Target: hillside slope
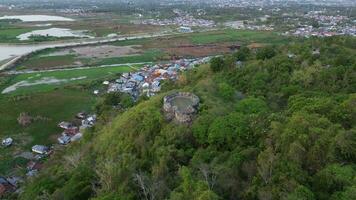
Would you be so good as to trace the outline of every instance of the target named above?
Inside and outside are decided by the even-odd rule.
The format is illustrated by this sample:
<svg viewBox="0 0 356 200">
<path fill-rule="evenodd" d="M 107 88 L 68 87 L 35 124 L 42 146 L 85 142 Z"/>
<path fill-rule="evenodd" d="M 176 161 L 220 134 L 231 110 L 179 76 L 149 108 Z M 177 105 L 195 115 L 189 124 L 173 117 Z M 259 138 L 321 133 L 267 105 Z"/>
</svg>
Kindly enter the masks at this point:
<svg viewBox="0 0 356 200">
<path fill-rule="evenodd" d="M 233 55 L 228 55 L 223 58 L 213 59 L 210 66 L 206 65 L 184 73 L 176 83 L 168 83 L 164 85 L 166 91 L 123 112 L 106 124 L 86 133 L 84 140 L 50 159 L 45 170 L 36 178 L 27 184 L 19 199 L 93 199 L 98 200 L 151 199 L 197 199 L 201 200 L 226 199 L 287 199 L 291 200 L 304 199 L 354 199 L 356 194 L 356 109 L 356 81 L 355 38 L 334 38 L 325 40 L 312 40 L 304 43 L 275 48 L 268 47 L 252 52 L 245 48 Z M 184 125 L 166 121 L 162 109 L 162 97 L 176 90 L 194 92 L 201 100 L 198 114 L 192 125 Z M 242 61 L 236 65 L 235 59 Z M 317 47 L 319 53 L 313 53 Z"/>
</svg>

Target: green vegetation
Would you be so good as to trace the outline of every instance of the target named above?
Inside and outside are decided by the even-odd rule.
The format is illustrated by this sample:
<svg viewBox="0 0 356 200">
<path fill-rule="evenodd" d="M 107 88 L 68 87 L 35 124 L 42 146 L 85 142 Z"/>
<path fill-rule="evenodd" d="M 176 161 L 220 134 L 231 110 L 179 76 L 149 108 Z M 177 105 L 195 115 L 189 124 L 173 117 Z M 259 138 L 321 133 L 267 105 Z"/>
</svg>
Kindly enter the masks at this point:
<svg viewBox="0 0 356 200">
<path fill-rule="evenodd" d="M 143 53 L 121 56 L 117 57 L 101 58 L 89 58 L 81 57 L 77 55 L 70 53 L 63 55 L 49 55 L 55 52 L 59 49 L 53 48 L 55 49 L 46 49 L 38 52 L 34 54 L 24 61 L 17 66 L 16 65 L 17 70 L 29 69 L 36 70 L 44 70 L 60 68 L 68 68 L 78 66 L 82 66 L 93 67 L 103 65 L 123 64 L 130 63 L 151 62 L 155 61 L 166 60 L 166 54 L 159 49 L 153 48 L 148 49 L 143 51 Z"/>
<path fill-rule="evenodd" d="M 10 25 L 5 25 L 1 26 L 1 21 L 0 23 L 0 43 L 28 43 L 41 42 L 50 41 L 65 40 L 74 39 L 74 37 L 62 37 L 42 36 L 30 36 L 28 40 L 24 41 L 21 41 L 16 37 L 24 33 L 30 32 L 37 29 L 33 28 L 23 27 L 18 27 Z"/>
<path fill-rule="evenodd" d="M 93 104 L 94 106 L 95 99 L 88 90 L 76 88 L 66 88 L 44 93 L 33 94 L 29 95 L 9 97 L 4 96 L 0 97 L 0 138 L 9 137 L 11 136 L 15 142 L 11 148 L 0 148 L 0 174 L 15 173 L 27 164 L 27 160 L 20 157 L 15 159 L 14 156 L 20 154 L 25 151 L 30 151 L 32 146 L 36 144 L 40 144 L 49 145 L 55 143 L 56 136 L 60 135 L 61 131 L 57 126 L 58 123 L 64 120 L 72 120 L 76 113 L 83 111 L 91 111 Z M 35 119 L 27 126 L 21 126 L 17 120 L 20 114 L 21 113 L 26 113 Z"/>
<path fill-rule="evenodd" d="M 17 68 L 20 69 L 47 69 L 55 67 L 62 66 L 62 67 L 67 65 L 68 66 L 73 65 L 76 56 L 68 54 L 70 55 L 52 56 L 35 56 L 31 57 L 27 60 L 26 60 Z"/>
<path fill-rule="evenodd" d="M 12 86 L 17 83 L 25 81 L 32 85 L 17 88 L 15 91 L 8 93 L 11 95 L 26 94 L 49 91 L 53 90 L 61 86 L 66 85 L 74 85 L 86 83 L 89 83 L 96 80 L 101 80 L 105 78 L 111 78 L 119 73 L 132 71 L 134 69 L 129 66 L 114 66 L 110 67 L 96 67 L 85 69 L 62 70 L 45 72 L 34 72 L 16 75 L 13 76 L 13 77 L 0 87 L 3 90 L 8 87 Z M 47 80 L 45 79 L 57 80 L 57 82 L 49 83 L 39 83 Z"/>
<path fill-rule="evenodd" d="M 60 37 L 50 36 L 46 35 L 48 36 L 38 35 L 31 35 L 29 38 L 30 41 L 37 42 L 53 41 L 60 40 L 65 40 L 76 39 L 76 37 Z"/>
<path fill-rule="evenodd" d="M 184 34 L 175 35 L 170 37 L 171 42 L 167 44 L 165 43 L 160 43 L 161 46 L 174 44 L 179 41 L 183 41 L 188 42 L 195 45 L 202 44 L 218 43 L 233 42 L 238 42 L 244 44 L 256 43 L 271 44 L 285 44 L 291 42 L 291 38 L 287 37 L 282 37 L 275 32 L 267 31 L 249 31 L 245 30 L 225 29 L 220 30 L 207 31 Z M 119 45 L 144 45 L 149 46 L 158 42 L 155 38 L 132 40 L 115 42 L 112 44 Z"/>
<path fill-rule="evenodd" d="M 356 149 L 355 108 L 356 96 L 355 73 L 356 69 L 355 54 L 354 38 L 335 37 L 321 40 L 310 40 L 303 43 L 273 48 L 276 54 L 261 57 L 257 56 L 269 52 L 269 46 L 256 53 L 250 52 L 242 65 L 234 65 L 231 61 L 238 58 L 227 54 L 218 62 L 223 62 L 219 70 L 212 70 L 213 65 L 204 65 L 183 74 L 181 78 L 175 83 L 168 82 L 164 84 L 165 92 L 148 100 L 143 100 L 133 107 L 100 125 L 92 132 L 87 132 L 81 143 L 70 148 L 62 155 L 57 155 L 49 161 L 51 165 L 43 171 L 37 178 L 26 185 L 19 199 L 89 199 L 101 200 L 108 199 L 233 199 L 319 199 L 324 200 L 345 199 L 354 199 L 356 183 Z M 201 98 L 198 115 L 191 125 L 183 125 L 167 121 L 162 112 L 162 97 L 176 90 L 193 92 Z M 342 57 L 350 58 L 345 65 L 335 62 Z M 320 55 L 312 54 L 314 48 L 320 48 Z M 108 98 L 107 104 L 118 104 L 112 98 Z M 292 52 L 294 57 L 287 56 Z"/>
<path fill-rule="evenodd" d="M 31 85 L 18 88 L 14 91 L 1 95 L 0 100 L 0 139 L 11 136 L 16 143 L 10 148 L 0 148 L 0 175 L 8 174 L 19 175 L 23 175 L 28 160 L 21 157 L 15 157 L 24 152 L 28 152 L 34 144 L 39 144 L 50 145 L 56 143 L 56 137 L 60 136 L 61 130 L 56 125 L 61 121 L 72 120 L 76 113 L 83 111 L 92 112 L 97 101 L 92 92 L 94 89 L 100 89 L 102 81 L 106 79 L 111 79 L 118 76 L 118 73 L 127 72 L 133 70 L 130 66 L 114 66 L 112 67 L 83 69 L 44 72 L 36 72 L 25 74 L 7 76 L 0 78 L 0 86 L 1 91 L 8 87 L 25 80 L 29 84 L 37 83 L 45 79 L 56 79 L 62 81 L 57 83 L 46 83 L 35 85 Z M 21 113 L 26 113 L 34 119 L 30 125 L 26 126 L 19 125 L 17 119 Z M 123 98 L 123 102 L 128 104 L 130 103 L 127 99 Z M 76 79 L 79 77 L 87 77 L 84 79 Z M 134 67 L 140 67 L 139 65 Z"/>
<path fill-rule="evenodd" d="M 169 48 L 185 49 L 180 45 L 201 45 L 214 44 L 221 48 L 225 49 L 224 45 L 229 44 L 248 44 L 255 43 L 281 45 L 291 41 L 289 37 L 282 37 L 273 32 L 253 31 L 246 31 L 227 29 L 218 31 L 198 32 L 180 35 L 174 35 L 166 38 L 150 38 L 113 42 L 112 45 L 122 46 L 133 45 L 141 45 L 143 53 L 118 57 L 100 58 L 85 58 L 69 53 L 65 55 L 49 56 L 50 53 L 53 53 L 59 50 L 58 48 L 42 50 L 34 54 L 17 66 L 17 69 L 32 69 L 36 70 L 56 68 L 62 68 L 79 65 L 90 66 L 105 65 L 129 63 L 148 62 L 167 60 L 173 59 L 170 56 L 182 56 L 181 52 L 176 55 L 172 55 L 172 52 Z M 194 58 L 194 50 L 187 49 L 187 52 L 182 53 L 186 55 L 190 55 Z M 214 53 L 208 51 L 207 50 L 205 57 Z"/>
<path fill-rule="evenodd" d="M 251 43 L 254 42 L 260 43 L 279 44 L 290 42 L 290 41 L 291 40 L 286 37 L 282 37 L 278 35 L 278 34 L 274 32 L 264 31 L 249 31 L 229 29 L 224 30 L 208 32 L 203 32 L 195 34 L 193 34 L 187 37 L 192 41 L 193 44 L 204 44 L 220 42 L 241 42 L 245 44 Z"/>
<path fill-rule="evenodd" d="M 220 57 L 215 57 L 211 59 L 211 68 L 213 72 L 217 72 L 222 70 L 224 66 L 224 60 Z"/>
<path fill-rule="evenodd" d="M 0 28 L 0 42 L 5 43 L 18 42 L 18 39 L 16 37 L 21 34 L 32 31 L 32 29 L 28 28 L 21 28 L 8 27 L 4 28 Z"/>
</svg>

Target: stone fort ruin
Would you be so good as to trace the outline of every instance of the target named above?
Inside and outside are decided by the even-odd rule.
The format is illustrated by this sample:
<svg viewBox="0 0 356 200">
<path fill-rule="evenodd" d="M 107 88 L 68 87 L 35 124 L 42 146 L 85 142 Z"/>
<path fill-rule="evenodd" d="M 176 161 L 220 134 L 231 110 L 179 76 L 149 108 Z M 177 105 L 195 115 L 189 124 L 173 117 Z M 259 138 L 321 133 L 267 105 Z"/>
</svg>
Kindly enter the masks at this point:
<svg viewBox="0 0 356 200">
<path fill-rule="evenodd" d="M 164 99 L 164 103 L 163 108 L 166 114 L 167 119 L 170 120 L 174 120 L 180 123 L 190 123 L 193 119 L 194 115 L 197 113 L 197 109 L 200 101 L 199 99 L 200 98 L 195 95 L 191 93 L 185 92 L 179 92 L 169 95 L 165 96 Z"/>
</svg>

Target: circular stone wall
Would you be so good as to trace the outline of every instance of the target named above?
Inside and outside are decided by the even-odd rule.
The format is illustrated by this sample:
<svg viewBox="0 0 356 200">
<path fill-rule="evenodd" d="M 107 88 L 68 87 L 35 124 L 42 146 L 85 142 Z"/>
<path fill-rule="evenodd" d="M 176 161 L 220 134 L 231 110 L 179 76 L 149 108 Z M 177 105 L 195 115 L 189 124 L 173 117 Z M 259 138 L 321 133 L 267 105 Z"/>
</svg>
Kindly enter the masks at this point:
<svg viewBox="0 0 356 200">
<path fill-rule="evenodd" d="M 167 118 L 170 119 L 174 119 L 179 122 L 182 123 L 187 123 L 191 122 L 193 118 L 197 111 L 197 108 L 199 104 L 199 98 L 195 95 L 191 93 L 185 92 L 178 92 L 164 97 L 164 103 L 163 108 L 166 113 Z"/>
</svg>

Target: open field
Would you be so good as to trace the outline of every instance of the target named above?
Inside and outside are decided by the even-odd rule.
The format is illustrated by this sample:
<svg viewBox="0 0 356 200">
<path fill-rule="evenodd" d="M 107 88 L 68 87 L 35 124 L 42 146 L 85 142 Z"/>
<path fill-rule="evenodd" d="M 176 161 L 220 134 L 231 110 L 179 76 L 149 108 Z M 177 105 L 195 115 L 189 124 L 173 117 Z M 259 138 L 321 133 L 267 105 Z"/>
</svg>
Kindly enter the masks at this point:
<svg viewBox="0 0 356 200">
<path fill-rule="evenodd" d="M 129 66 L 111 66 L 109 67 L 104 67 L 85 69 L 64 70 L 60 71 L 42 72 L 37 72 L 15 75 L 14 75 L 8 80 L 6 84 L 3 84 L 0 88 L 2 92 L 7 95 L 14 95 L 34 93 L 51 91 L 59 87 L 87 83 L 96 80 L 104 79 L 120 73 L 134 70 Z"/>
<path fill-rule="evenodd" d="M 113 78 L 119 73 L 133 70 L 128 66 L 121 66 L 116 67 L 95 68 L 47 72 L 38 72 L 26 74 L 15 75 L 1 78 L 0 86 L 1 90 L 17 83 L 25 81 L 30 84 L 38 82 L 46 78 L 61 80 L 70 80 L 52 84 L 41 84 L 17 88 L 16 90 L 7 94 L 0 94 L 0 139 L 11 136 L 14 140 L 14 145 L 9 148 L 0 148 L 0 174 L 8 174 L 19 175 L 23 173 L 28 160 L 19 155 L 30 151 L 32 146 L 36 144 L 41 144 L 48 145 L 57 143 L 56 138 L 61 134 L 61 129 L 56 126 L 59 122 L 73 119 L 76 113 L 83 111 L 91 112 L 97 98 L 92 93 L 93 89 L 101 88 L 101 82 L 107 78 Z M 19 114 L 24 112 L 27 113 L 32 117 L 37 118 L 29 126 L 23 127 L 18 124 L 17 119 Z M 84 79 L 74 79 L 77 77 L 87 77 Z"/>
<path fill-rule="evenodd" d="M 147 49 L 143 50 L 140 46 L 131 47 L 133 46 L 123 46 L 104 45 L 102 46 L 98 46 L 78 47 L 62 50 L 55 51 L 51 50 L 47 51 L 47 50 L 33 56 L 23 62 L 16 67 L 17 70 L 29 69 L 36 70 L 41 70 L 61 68 L 68 68 L 84 66 L 86 67 L 91 66 L 107 65 L 129 63 L 149 62 L 169 59 L 169 57 L 165 57 L 166 54 L 162 51 L 158 49 Z M 103 48 L 106 46 L 106 49 Z"/>
<path fill-rule="evenodd" d="M 275 32 L 267 31 L 252 31 L 229 29 L 221 29 L 223 30 L 218 30 L 202 32 L 195 32 L 186 34 L 178 35 L 168 36 L 164 38 L 151 38 L 135 40 L 127 41 L 122 41 L 114 42 L 115 45 L 142 45 L 146 47 L 155 47 L 159 46 L 164 47 L 168 47 L 180 45 L 185 45 L 189 44 L 194 45 L 204 44 L 223 43 L 227 42 L 232 43 L 246 44 L 258 42 L 258 43 L 275 44 L 284 44 L 290 41 L 292 38 L 282 36 Z"/>
<path fill-rule="evenodd" d="M 150 62 L 162 60 L 166 60 L 168 59 L 162 51 L 158 49 L 149 49 L 140 54 L 136 55 L 126 56 L 111 58 L 105 58 L 95 64 L 99 65 L 103 65 L 118 64 L 127 63 L 146 62 Z"/>
<path fill-rule="evenodd" d="M 0 97 L 0 138 L 8 137 L 11 136 L 14 140 L 14 145 L 9 148 L 0 148 L 0 174 L 5 174 L 10 171 L 13 171 L 13 168 L 23 167 L 27 161 L 20 157 L 14 159 L 15 156 L 23 152 L 31 150 L 31 146 L 38 144 L 42 144 L 47 145 L 55 143 L 55 137 L 61 133 L 61 129 L 56 126 L 60 121 L 73 119 L 74 115 L 79 112 L 84 111 L 90 112 L 95 102 L 95 97 L 90 94 L 89 91 L 70 88 L 72 89 L 64 89 L 54 90 L 50 92 L 33 94 L 24 96 L 8 97 Z M 26 127 L 20 126 L 17 122 L 18 115 L 24 112 L 28 113 L 30 116 L 38 118 L 36 120 Z"/>
<path fill-rule="evenodd" d="M 19 41 L 16 37 L 21 34 L 32 31 L 34 29 L 28 28 L 22 28 L 10 27 L 6 27 L 4 28 L 0 28 L 0 43 L 8 43 L 17 42 Z"/>
<path fill-rule="evenodd" d="M 132 63 L 139 62 L 148 62 L 162 60 L 169 60 L 181 57 L 189 58 L 190 57 L 200 57 L 232 52 L 234 45 L 248 45 L 252 43 L 265 44 L 273 44 L 278 45 L 290 42 L 290 38 L 281 36 L 274 32 L 258 31 L 242 31 L 230 29 L 224 29 L 224 30 L 204 32 L 200 32 L 178 35 L 167 36 L 160 38 L 150 38 L 113 42 L 109 44 L 65 49 L 43 51 L 26 60 L 16 68 L 21 69 L 40 69 L 63 68 L 77 66 L 92 66 L 112 64 Z M 84 50 L 89 48 L 90 51 Z"/>
<path fill-rule="evenodd" d="M 60 66 L 64 66 L 73 65 L 75 61 L 74 59 L 74 55 L 63 55 L 59 56 L 55 56 L 39 57 L 32 57 L 24 62 L 21 66 L 18 67 L 18 69 L 39 69 L 54 68 Z"/>
<path fill-rule="evenodd" d="M 226 30 L 211 32 L 204 32 L 197 34 L 193 34 L 187 38 L 194 44 L 207 44 L 211 43 L 230 42 L 235 42 L 245 44 L 257 42 L 257 43 L 261 43 L 280 44 L 285 43 L 289 41 L 290 40 L 286 37 L 281 36 L 274 32 L 264 31 L 242 31 L 230 29 L 224 29 Z"/>
<path fill-rule="evenodd" d="M 40 30 L 54 28 L 59 28 L 70 29 L 74 31 L 84 31 L 91 36 L 96 37 L 105 37 L 111 34 L 123 35 L 122 34 L 128 35 L 132 34 L 151 33 L 155 33 L 163 31 L 171 31 L 175 28 L 158 26 L 135 24 L 131 22 L 137 18 L 137 16 L 130 14 L 100 13 L 92 13 L 81 16 L 71 15 L 69 14 L 64 16 L 62 12 L 57 14 L 60 15 L 73 19 L 73 21 L 47 21 L 36 22 L 32 21 L 24 22 L 17 20 L 8 21 L 6 20 L 0 20 L 0 43 L 34 43 L 48 41 L 56 41 L 74 39 L 70 37 L 48 37 L 32 38 L 23 42 L 17 38 L 18 35 L 36 30 Z M 30 12 L 26 13 L 14 11 L 8 11 L 6 12 L 1 12 L 0 16 L 7 15 L 25 15 L 34 14 Z M 45 15 L 56 15 L 56 13 L 40 12 L 36 12 L 36 14 Z"/>
</svg>

